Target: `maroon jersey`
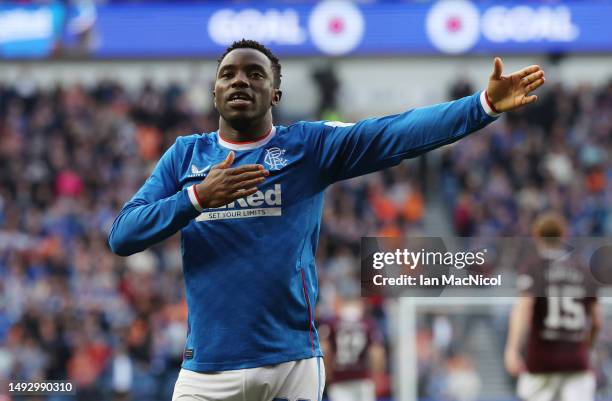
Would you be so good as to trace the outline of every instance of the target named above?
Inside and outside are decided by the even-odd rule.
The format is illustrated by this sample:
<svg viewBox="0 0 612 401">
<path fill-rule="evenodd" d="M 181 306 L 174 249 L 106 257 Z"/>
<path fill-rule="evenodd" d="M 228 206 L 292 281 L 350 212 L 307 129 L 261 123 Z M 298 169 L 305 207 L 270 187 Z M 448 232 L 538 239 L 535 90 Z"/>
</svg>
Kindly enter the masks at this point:
<svg viewBox="0 0 612 401">
<path fill-rule="evenodd" d="M 333 382 L 338 382 L 368 378 L 370 377 L 368 356 L 368 351 L 371 345 L 380 342 L 380 335 L 375 321 L 367 318 L 362 318 L 354 320 L 341 319 L 340 317 L 326 323 L 329 329 L 329 340 L 333 358 L 330 362 L 329 367 L 333 370 L 331 375 Z"/>
<path fill-rule="evenodd" d="M 528 371 L 532 373 L 574 372 L 589 370 L 589 346 L 587 342 L 590 329 L 589 312 L 591 303 L 597 300 L 592 295 L 587 276 L 577 259 L 571 257 L 567 250 L 560 249 L 556 251 L 538 251 L 527 265 L 526 275 L 530 278 L 523 281 L 524 295 L 536 296 L 535 299 L 527 345 L 526 364 Z"/>
</svg>

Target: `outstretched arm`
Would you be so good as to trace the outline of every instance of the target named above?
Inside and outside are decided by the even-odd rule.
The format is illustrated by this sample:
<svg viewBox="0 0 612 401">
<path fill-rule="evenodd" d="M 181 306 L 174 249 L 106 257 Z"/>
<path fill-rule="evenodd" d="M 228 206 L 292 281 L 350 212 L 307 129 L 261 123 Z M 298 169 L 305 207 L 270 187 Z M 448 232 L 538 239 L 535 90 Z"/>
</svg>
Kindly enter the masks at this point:
<svg viewBox="0 0 612 401">
<path fill-rule="evenodd" d="M 396 165 L 404 159 L 418 156 L 428 151 L 456 141 L 494 121 L 500 112 L 509 111 L 535 101 L 536 97 L 528 94 L 543 84 L 544 80 L 543 71 L 537 66 L 530 66 L 507 76 L 502 75 L 501 59 L 496 57 L 493 70 L 486 90 L 455 101 L 415 109 L 399 114 L 385 117 L 362 120 L 355 124 L 334 123 L 326 122 L 305 124 L 305 141 L 311 141 L 315 166 L 321 172 L 322 184 L 327 185 L 336 181 L 369 173 Z"/>
</svg>

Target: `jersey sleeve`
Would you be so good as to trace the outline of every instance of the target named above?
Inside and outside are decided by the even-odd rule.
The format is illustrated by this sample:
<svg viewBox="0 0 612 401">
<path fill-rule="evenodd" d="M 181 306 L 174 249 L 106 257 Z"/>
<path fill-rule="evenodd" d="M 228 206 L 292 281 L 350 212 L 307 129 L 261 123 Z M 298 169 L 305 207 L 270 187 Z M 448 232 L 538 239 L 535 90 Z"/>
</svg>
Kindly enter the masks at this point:
<svg viewBox="0 0 612 401">
<path fill-rule="evenodd" d="M 316 168 L 320 171 L 324 184 L 330 184 L 337 181 L 363 175 L 399 164 L 404 159 L 418 156 L 432 149 L 454 142 L 494 121 L 497 115 L 485 107 L 482 91 L 470 96 L 454 101 L 410 110 L 400 114 L 363 120 L 353 124 L 330 122 L 322 122 L 306 123 L 307 141 L 311 147 Z"/>
<path fill-rule="evenodd" d="M 180 163 L 183 146 L 178 141 L 167 150 L 158 163 L 150 176 L 136 194 L 124 205 L 112 226 L 108 239 L 110 247 L 115 254 L 126 256 L 139 252 L 160 241 L 172 235 L 185 226 L 200 213 L 194 206 L 186 188 L 181 190 L 177 179 L 176 168 Z"/>
</svg>

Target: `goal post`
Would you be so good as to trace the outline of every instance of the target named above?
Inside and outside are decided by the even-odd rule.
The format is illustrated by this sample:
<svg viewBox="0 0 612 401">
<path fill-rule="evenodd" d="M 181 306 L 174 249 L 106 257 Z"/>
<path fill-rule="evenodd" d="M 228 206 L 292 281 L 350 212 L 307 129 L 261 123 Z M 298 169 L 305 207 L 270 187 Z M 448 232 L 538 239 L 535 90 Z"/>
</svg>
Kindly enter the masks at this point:
<svg viewBox="0 0 612 401">
<path fill-rule="evenodd" d="M 391 327 L 394 339 L 393 377 L 395 398 L 398 401 L 418 401 L 418 351 L 417 346 L 418 314 L 443 309 L 446 314 L 464 314 L 468 312 L 489 311 L 492 306 L 505 306 L 510 307 L 515 301 L 516 297 L 401 297 L 393 307 L 389 308 L 391 312 L 390 321 L 396 321 L 395 327 Z M 605 317 L 612 317 L 612 292 L 608 289 L 599 293 L 599 300 L 603 307 Z"/>
<path fill-rule="evenodd" d="M 515 298 L 509 297 L 401 297 L 396 312 L 397 325 L 395 336 L 397 353 L 394 362 L 396 368 L 394 380 L 396 384 L 395 389 L 398 401 L 418 401 L 418 372 L 417 329 L 417 314 L 424 309 L 447 307 L 446 313 L 464 313 L 464 309 L 456 310 L 460 307 L 470 307 L 474 309 L 487 308 L 493 305 L 511 305 Z"/>
</svg>

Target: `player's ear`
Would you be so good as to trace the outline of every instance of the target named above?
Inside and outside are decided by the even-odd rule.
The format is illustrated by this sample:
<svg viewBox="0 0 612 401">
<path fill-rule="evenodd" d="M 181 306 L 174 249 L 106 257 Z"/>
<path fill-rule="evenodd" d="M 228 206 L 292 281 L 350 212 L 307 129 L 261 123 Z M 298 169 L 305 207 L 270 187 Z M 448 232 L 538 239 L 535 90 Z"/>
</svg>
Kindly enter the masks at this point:
<svg viewBox="0 0 612 401">
<path fill-rule="evenodd" d="M 212 92 L 213 102 L 213 106 L 217 111 L 217 107 L 216 98 L 215 91 Z"/>
<path fill-rule="evenodd" d="M 279 89 L 274 89 L 274 93 L 272 97 L 271 105 L 274 106 L 278 105 L 282 97 L 282 91 Z"/>
</svg>

